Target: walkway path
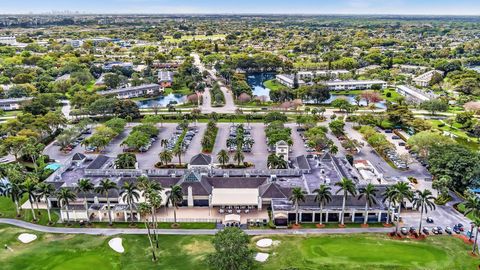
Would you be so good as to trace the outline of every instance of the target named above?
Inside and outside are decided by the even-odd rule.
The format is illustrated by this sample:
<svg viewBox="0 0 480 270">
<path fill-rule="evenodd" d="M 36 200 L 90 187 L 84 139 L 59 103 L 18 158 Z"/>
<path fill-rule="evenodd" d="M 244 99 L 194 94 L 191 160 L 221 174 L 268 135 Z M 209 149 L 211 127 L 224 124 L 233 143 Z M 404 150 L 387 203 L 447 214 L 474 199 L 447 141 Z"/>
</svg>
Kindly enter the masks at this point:
<svg viewBox="0 0 480 270">
<path fill-rule="evenodd" d="M 122 234 L 147 234 L 147 230 L 143 229 L 99 228 L 74 228 L 52 227 L 44 226 L 14 219 L 8 219 L 0 218 L 0 224 L 7 224 L 39 232 L 52 233 L 75 234 L 102 235 L 106 235 L 108 236 Z M 336 234 L 359 233 L 386 233 L 391 232 L 394 228 L 388 228 L 378 227 L 376 228 L 355 228 L 321 229 L 310 229 L 294 230 L 288 229 L 266 230 L 244 230 L 249 235 L 276 235 L 317 234 Z M 167 235 L 212 235 L 219 231 L 216 229 L 157 229 L 158 234 Z"/>
</svg>

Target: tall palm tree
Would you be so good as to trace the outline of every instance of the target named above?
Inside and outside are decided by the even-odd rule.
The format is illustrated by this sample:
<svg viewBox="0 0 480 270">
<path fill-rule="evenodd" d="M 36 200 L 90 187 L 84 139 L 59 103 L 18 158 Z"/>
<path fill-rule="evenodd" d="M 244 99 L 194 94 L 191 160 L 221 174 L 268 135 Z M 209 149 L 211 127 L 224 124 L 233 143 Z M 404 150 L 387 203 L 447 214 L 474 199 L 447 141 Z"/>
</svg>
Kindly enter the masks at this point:
<svg viewBox="0 0 480 270">
<path fill-rule="evenodd" d="M 245 158 L 241 148 L 237 148 L 237 150 L 236 150 L 233 158 L 235 162 L 236 161 L 238 166 L 240 166 L 240 164 L 244 161 L 244 157 Z"/>
<path fill-rule="evenodd" d="M 54 186 L 53 185 L 48 183 L 42 182 L 37 185 L 37 196 L 40 198 L 44 198 L 46 203 L 47 211 L 48 216 L 49 224 L 52 224 L 51 213 L 49 198 L 54 194 L 55 190 Z"/>
<path fill-rule="evenodd" d="M 477 244 L 478 239 L 478 235 L 480 228 L 480 218 L 475 217 L 472 223 L 473 228 L 477 227 L 476 228 L 474 243 L 472 249 L 472 254 L 475 254 L 475 251 L 478 250 L 478 242 Z M 473 234 L 473 229 L 471 234 L 472 236 Z"/>
<path fill-rule="evenodd" d="M 159 155 L 159 157 L 161 164 L 168 165 L 168 163 L 170 163 L 173 157 L 172 152 L 167 150 L 163 150 Z"/>
<path fill-rule="evenodd" d="M 372 204 L 376 204 L 376 199 L 375 201 L 376 193 L 378 191 L 373 184 L 370 183 L 366 185 L 366 186 L 359 189 L 359 199 L 364 198 L 366 199 L 364 214 L 364 223 L 366 226 L 368 219 L 368 209 Z"/>
<path fill-rule="evenodd" d="M 324 184 L 321 184 L 317 190 L 316 188 L 313 192 L 315 195 L 315 201 L 319 203 L 320 209 L 320 219 L 319 224 L 322 225 L 323 208 L 324 204 L 328 203 L 332 200 L 332 196 L 331 189 L 330 187 Z"/>
<path fill-rule="evenodd" d="M 183 200 L 183 192 L 181 186 L 177 185 L 173 185 L 168 195 L 167 202 L 167 207 L 170 203 L 174 209 L 174 224 L 177 224 L 176 219 L 176 209 L 178 208 L 178 204 L 182 202 Z"/>
<path fill-rule="evenodd" d="M 177 158 L 178 156 L 179 166 L 181 166 L 182 165 L 181 160 L 181 155 L 182 155 L 184 151 L 183 152 L 183 147 L 180 145 L 176 145 L 178 146 L 174 148 L 172 152 L 172 154 L 176 156 Z"/>
<path fill-rule="evenodd" d="M 426 189 L 423 191 L 417 190 L 416 195 L 413 200 L 413 205 L 417 210 L 420 209 L 420 213 L 419 230 L 418 228 L 419 234 L 421 234 L 422 222 L 423 217 L 423 213 L 428 213 L 428 209 L 433 210 L 435 209 L 434 199 L 435 199 L 430 190 Z"/>
<path fill-rule="evenodd" d="M 153 232 L 155 239 L 156 247 L 158 248 L 159 247 L 157 231 L 157 223 L 156 210 L 160 207 L 162 202 L 162 198 L 159 193 L 156 189 L 151 188 L 146 192 L 145 197 L 150 207 L 151 211 L 151 215 L 153 227 Z"/>
<path fill-rule="evenodd" d="M 16 209 L 17 217 L 21 217 L 20 208 L 20 200 L 25 192 L 24 188 L 23 183 L 16 181 L 12 181 L 4 184 L 4 190 L 5 196 L 9 196 L 14 203 Z"/>
<path fill-rule="evenodd" d="M 391 207 L 396 204 L 396 198 L 395 190 L 393 186 L 388 186 L 385 191 L 382 195 L 383 196 L 383 200 L 381 200 L 385 203 L 387 200 L 388 202 L 387 217 L 386 222 L 387 226 L 390 222 L 391 212 Z"/>
<path fill-rule="evenodd" d="M 335 185 L 339 187 L 339 190 L 335 193 L 337 194 L 343 191 L 343 195 L 342 210 L 340 219 L 342 227 L 343 225 L 344 227 L 344 222 L 345 208 L 346 200 L 349 194 L 352 196 L 355 196 L 357 192 L 356 189 L 355 183 L 351 180 L 346 178 L 341 178 L 343 179 L 339 182 L 335 183 Z"/>
<path fill-rule="evenodd" d="M 305 200 L 305 193 L 300 187 L 296 187 L 292 189 L 292 193 L 289 199 L 295 206 L 296 216 L 296 223 L 294 224 L 298 225 L 299 217 L 298 213 L 299 209 L 299 202 L 304 202 Z"/>
<path fill-rule="evenodd" d="M 217 157 L 218 161 L 223 165 L 221 166 L 225 166 L 225 164 L 229 162 L 229 158 L 230 159 L 227 151 L 223 149 L 218 152 Z"/>
<path fill-rule="evenodd" d="M 27 179 L 23 184 L 24 190 L 27 195 L 28 195 L 28 199 L 30 206 L 32 214 L 33 221 L 36 222 L 37 220 L 34 208 L 34 201 L 36 201 L 36 192 L 37 190 L 36 183 L 29 179 Z"/>
<path fill-rule="evenodd" d="M 65 208 L 67 216 L 67 226 L 70 222 L 69 213 L 69 206 L 70 202 L 75 200 L 76 198 L 76 194 L 70 189 L 63 187 L 57 193 L 57 198 L 59 201 L 61 205 L 65 206 Z"/>
<path fill-rule="evenodd" d="M 144 223 L 147 230 L 147 233 L 150 245 L 152 252 L 152 260 L 155 261 L 156 261 L 155 249 L 153 244 L 152 237 L 150 231 L 150 226 L 148 223 L 148 219 L 146 216 L 150 211 L 150 206 L 146 203 L 140 203 L 138 209 L 140 215 L 145 216 Z"/>
<path fill-rule="evenodd" d="M 117 188 L 117 186 L 115 182 L 113 182 L 109 179 L 104 179 L 100 181 L 99 186 L 98 185 L 95 189 L 95 191 L 101 194 L 105 195 L 107 203 L 107 208 L 109 220 L 109 224 L 111 227 L 112 223 L 112 219 L 110 206 L 110 202 L 108 194 L 110 190 L 118 189 Z"/>
<path fill-rule="evenodd" d="M 140 199 L 140 195 L 139 191 L 135 183 L 126 181 L 123 185 L 122 188 L 120 195 L 122 196 L 122 200 L 126 202 L 129 206 L 131 223 L 133 224 L 134 223 L 133 212 L 133 204 Z"/>
<path fill-rule="evenodd" d="M 465 204 L 465 210 L 463 214 L 466 216 L 471 213 L 475 218 L 480 218 L 480 199 L 476 196 L 471 196 L 465 201 L 464 206 Z M 472 232 L 469 237 L 469 239 L 470 241 L 473 236 L 473 224 L 472 226 Z"/>
<path fill-rule="evenodd" d="M 88 193 L 94 190 L 94 186 L 90 179 L 82 178 L 80 179 L 79 179 L 77 183 L 76 192 L 81 193 L 85 196 L 83 196 L 84 201 L 84 205 L 87 216 L 87 220 L 89 224 L 90 222 L 90 217 L 88 212 L 87 193 Z"/>
<path fill-rule="evenodd" d="M 398 216 L 396 224 L 395 233 L 398 234 L 398 230 L 400 221 L 401 213 L 401 209 L 402 205 L 406 199 L 411 201 L 413 197 L 413 192 L 412 192 L 408 183 L 404 182 L 398 182 L 393 186 L 395 195 L 395 200 L 398 204 L 397 214 Z"/>
</svg>

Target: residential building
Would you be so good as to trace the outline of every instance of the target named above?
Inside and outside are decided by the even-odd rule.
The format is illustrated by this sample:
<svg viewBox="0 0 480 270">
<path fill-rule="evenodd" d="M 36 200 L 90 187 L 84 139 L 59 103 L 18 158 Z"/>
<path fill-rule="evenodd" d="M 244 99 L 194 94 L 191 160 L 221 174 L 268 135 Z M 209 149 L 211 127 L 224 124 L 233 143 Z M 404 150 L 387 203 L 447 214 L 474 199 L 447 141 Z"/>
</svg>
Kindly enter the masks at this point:
<svg viewBox="0 0 480 270">
<path fill-rule="evenodd" d="M 427 101 L 428 101 L 436 97 L 437 96 L 432 93 L 428 93 L 412 86 L 402 85 L 396 87 L 396 91 L 402 95 L 405 96 L 408 101 L 415 103 L 421 103 Z"/>
<path fill-rule="evenodd" d="M 114 67 L 128 69 L 133 69 L 133 63 L 129 62 L 108 62 L 110 63 L 106 63 L 103 67 L 104 70 L 109 71 L 113 69 Z"/>
<path fill-rule="evenodd" d="M 19 110 L 21 107 L 23 103 L 32 99 L 32 97 L 25 97 L 23 98 L 16 98 L 4 99 L 0 99 L 0 110 L 6 111 Z"/>
<path fill-rule="evenodd" d="M 387 88 L 387 82 L 380 80 L 354 80 L 344 81 L 337 80 L 333 81 L 329 81 L 325 83 L 331 91 L 332 90 L 362 90 L 371 89 L 375 85 L 380 85 L 381 89 L 383 89 Z"/>
<path fill-rule="evenodd" d="M 417 86 L 424 87 L 428 87 L 430 84 L 430 82 L 435 74 L 439 74 L 443 76 L 444 72 L 436 70 L 431 70 L 419 76 L 414 78 L 413 81 Z"/>
<path fill-rule="evenodd" d="M 129 87 L 110 90 L 96 92 L 100 95 L 115 95 L 117 98 L 122 99 L 141 97 L 149 95 L 154 95 L 158 93 L 160 89 L 159 85 L 157 84 L 144 84 L 146 85 L 142 85 L 134 87 Z"/>
<path fill-rule="evenodd" d="M 290 88 L 293 88 L 294 86 L 294 79 L 295 75 L 293 74 L 280 74 L 276 75 L 276 80 L 280 83 Z M 303 80 L 299 79 L 298 80 L 298 85 L 304 85 L 305 83 Z"/>
<path fill-rule="evenodd" d="M 173 76 L 174 74 L 173 72 L 164 70 L 160 70 L 158 73 L 158 82 L 162 88 L 168 88 L 172 86 L 174 78 Z"/>
<path fill-rule="evenodd" d="M 16 38 L 15 36 L 0 36 L 0 44 L 9 45 L 13 45 L 17 43 Z"/>
<path fill-rule="evenodd" d="M 334 79 L 339 77 L 341 75 L 347 74 L 350 72 L 346 70 L 317 70 L 315 71 L 301 71 L 297 73 L 298 78 L 302 80 L 318 78 L 319 77 L 325 77 Z"/>
</svg>

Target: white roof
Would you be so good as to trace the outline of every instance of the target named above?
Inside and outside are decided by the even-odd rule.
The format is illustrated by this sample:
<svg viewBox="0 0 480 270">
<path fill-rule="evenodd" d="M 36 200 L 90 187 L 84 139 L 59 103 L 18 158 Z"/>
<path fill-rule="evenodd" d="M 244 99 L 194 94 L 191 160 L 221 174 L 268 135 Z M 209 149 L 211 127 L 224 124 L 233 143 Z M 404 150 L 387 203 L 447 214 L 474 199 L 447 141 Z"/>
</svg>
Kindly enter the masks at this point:
<svg viewBox="0 0 480 270">
<path fill-rule="evenodd" d="M 240 215 L 234 214 L 229 214 L 225 216 L 225 222 L 240 222 L 241 219 Z"/>
<path fill-rule="evenodd" d="M 258 203 L 259 192 L 258 189 L 239 189 L 217 188 L 212 189 L 212 206 L 242 206 L 257 205 Z"/>
</svg>

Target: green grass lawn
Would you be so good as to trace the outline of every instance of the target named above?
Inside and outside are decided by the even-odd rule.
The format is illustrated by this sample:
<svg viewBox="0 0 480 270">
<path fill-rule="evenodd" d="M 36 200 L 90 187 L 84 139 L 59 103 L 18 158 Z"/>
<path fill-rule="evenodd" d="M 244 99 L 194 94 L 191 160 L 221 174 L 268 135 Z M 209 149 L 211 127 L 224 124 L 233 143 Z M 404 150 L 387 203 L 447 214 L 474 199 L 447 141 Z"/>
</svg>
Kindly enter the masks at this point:
<svg viewBox="0 0 480 270">
<path fill-rule="evenodd" d="M 17 218 L 17 214 L 13 203 L 10 198 L 4 197 L 0 197 L 0 218 Z M 46 210 L 40 210 L 40 215 L 38 215 L 38 211 L 35 210 L 38 219 L 37 224 L 44 225 L 48 224 L 48 216 Z M 30 209 L 23 209 L 20 211 L 22 216 L 17 219 L 23 220 L 28 222 L 32 222 L 33 218 L 32 214 Z M 52 221 L 54 222 L 58 221 L 59 217 L 58 213 L 54 211 L 51 211 Z M 27 198 L 25 196 L 21 203 L 26 202 Z"/>
<path fill-rule="evenodd" d="M 358 234 L 354 235 L 340 235 L 296 237 L 275 237 L 274 240 L 280 240 L 280 245 L 272 250 L 275 254 L 265 265 L 263 269 L 410 269 L 474 269 L 479 262 L 468 255 L 469 246 L 465 245 L 462 240 L 448 236 L 430 237 L 426 241 L 398 240 L 391 240 L 385 235 Z"/>
<path fill-rule="evenodd" d="M 470 136 L 464 131 L 460 129 L 462 125 L 458 123 L 454 123 L 452 128 L 446 124 L 442 126 L 441 127 L 442 121 L 438 120 L 428 120 L 432 125 L 434 129 L 435 128 L 442 131 L 446 131 L 451 133 L 457 136 L 455 139 L 457 142 L 472 149 L 473 150 L 478 150 L 480 147 L 478 142 L 476 138 Z"/>
<path fill-rule="evenodd" d="M 274 79 L 270 80 L 268 80 L 263 83 L 263 85 L 267 88 L 268 88 L 273 91 L 276 91 L 283 88 L 285 88 L 287 87 L 283 85 L 278 82 Z"/>
<path fill-rule="evenodd" d="M 77 270 L 94 268 L 98 270 L 109 269 L 173 269 L 177 270 L 190 269 L 209 269 L 204 260 L 206 255 L 212 251 L 211 236 L 184 236 L 160 235 L 160 246 L 157 262 L 152 262 L 147 235 L 121 235 L 126 253 L 118 254 L 109 248 L 108 241 L 114 237 L 100 236 L 47 234 L 34 232 L 39 238 L 30 244 L 22 244 L 17 240 L 18 234 L 31 231 L 8 226 L 0 225 L 0 246 L 8 245 L 13 251 L 0 248 L 0 263 L 2 270 L 57 269 L 70 269 Z M 360 234 L 319 236 L 308 235 L 284 236 L 267 236 L 279 241 L 279 245 L 265 251 L 271 255 L 266 263 L 257 265 L 257 269 L 398 269 L 427 269 L 431 270 L 450 269 L 474 269 L 480 262 L 467 254 L 470 248 L 459 239 L 448 236 L 435 236 L 423 241 L 407 240 L 391 240 L 386 235 Z M 256 250 L 254 242 L 262 237 L 254 237 L 251 246 Z"/>
<path fill-rule="evenodd" d="M 464 203 L 459 203 L 457 206 L 457 210 L 461 213 L 463 214 L 465 211 L 465 207 Z M 466 217 L 471 220 L 474 220 L 475 218 L 473 214 L 474 213 L 469 213 Z"/>
</svg>

